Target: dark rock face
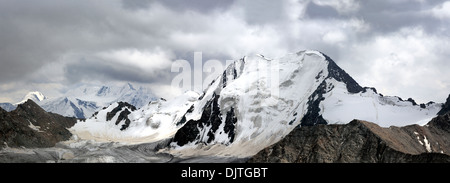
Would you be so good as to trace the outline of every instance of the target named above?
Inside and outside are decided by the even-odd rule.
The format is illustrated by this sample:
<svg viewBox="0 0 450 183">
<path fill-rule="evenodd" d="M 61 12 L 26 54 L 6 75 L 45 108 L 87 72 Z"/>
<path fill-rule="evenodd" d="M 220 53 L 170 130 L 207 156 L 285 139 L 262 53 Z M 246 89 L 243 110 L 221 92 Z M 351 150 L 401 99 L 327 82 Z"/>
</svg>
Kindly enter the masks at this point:
<svg viewBox="0 0 450 183">
<path fill-rule="evenodd" d="M 450 112 L 450 94 L 442 108 L 437 114 L 439 115 L 443 115 Z"/>
<path fill-rule="evenodd" d="M 347 90 L 351 93 L 358 93 L 362 91 L 366 91 L 365 88 L 361 87 L 351 76 L 342 69 L 328 56 L 322 53 L 322 55 L 324 55 L 329 64 L 328 65 L 329 78 L 333 78 L 337 80 L 338 81 L 343 82 L 346 84 Z"/>
<path fill-rule="evenodd" d="M 327 123 L 320 113 L 319 103 L 324 100 L 326 99 L 322 96 L 327 92 L 327 85 L 326 81 L 323 81 L 318 87 L 314 93 L 308 98 L 308 110 L 307 112 L 301 120 L 301 126 L 311 126 L 321 124 L 327 124 Z M 289 124 L 291 124 L 295 121 L 293 121 Z"/>
<path fill-rule="evenodd" d="M 301 126 L 311 126 L 321 124 L 327 124 L 326 120 L 320 114 L 320 110 L 319 105 L 324 99 L 323 94 L 324 94 L 332 90 L 335 86 L 330 85 L 324 80 L 318 87 L 315 91 L 308 99 L 308 110 L 304 117 L 301 120 Z M 364 88 L 359 85 L 352 77 L 337 65 L 331 58 L 326 55 L 322 53 L 326 59 L 328 63 L 327 71 L 328 69 L 328 75 L 325 79 L 332 78 L 338 81 L 346 84 L 347 90 L 352 93 L 366 92 L 367 89 L 371 89 L 376 92 L 376 88 Z M 320 78 L 322 72 L 320 72 L 316 79 Z"/>
<path fill-rule="evenodd" d="M 245 57 L 238 61 L 230 64 L 222 74 L 222 78 L 217 80 L 213 80 L 209 86 L 213 85 L 215 82 L 219 82 L 219 86 L 211 97 L 205 98 L 205 91 L 199 98 L 199 100 L 207 100 L 205 106 L 200 106 L 203 112 L 201 118 L 198 120 L 190 120 L 186 122 L 186 114 L 190 113 L 194 110 L 194 106 L 191 107 L 177 124 L 177 126 L 184 125 L 177 132 L 174 137 L 172 142 L 175 142 L 179 146 L 194 142 L 206 144 L 214 142 L 216 133 L 226 133 L 229 140 L 223 143 L 227 145 L 234 141 L 237 119 L 235 113 L 236 112 L 234 108 L 228 109 L 225 111 L 221 109 L 218 103 L 220 96 L 220 90 L 225 87 L 233 80 L 239 77 L 241 71 L 244 69 Z M 223 129 L 219 129 L 219 128 L 224 122 Z M 225 121 L 223 121 L 222 115 L 225 115 Z M 237 63 L 241 63 L 238 69 Z"/>
<path fill-rule="evenodd" d="M 228 134 L 228 136 L 230 139 L 230 143 L 233 143 L 235 135 L 235 126 L 237 122 L 237 119 L 234 110 L 234 108 L 230 108 L 232 109 L 228 112 L 227 113 L 225 122 L 224 131 L 224 132 Z"/>
<path fill-rule="evenodd" d="M 30 99 L 26 102 L 18 106 L 17 109 L 11 112 L 7 112 L 3 110 L 0 110 L 0 148 L 8 146 L 11 147 L 51 147 L 60 141 L 68 140 L 73 135 L 65 128 L 69 128 L 76 123 L 76 118 L 64 117 L 60 115 L 46 112 Z"/>
<path fill-rule="evenodd" d="M 450 133 L 450 113 L 446 113 L 448 114 L 438 116 L 432 119 L 428 124 L 429 126 L 434 127 L 431 129 L 438 129 L 442 130 L 447 133 Z M 450 139 L 446 138 L 449 140 L 450 143 Z"/>
<path fill-rule="evenodd" d="M 126 102 L 118 102 L 119 105 L 112 110 L 112 111 L 107 113 L 106 120 L 109 121 L 114 117 L 117 113 L 118 112 L 123 110 L 123 108 L 128 108 L 132 110 L 133 111 L 137 110 L 136 109 L 136 107 Z"/>
<path fill-rule="evenodd" d="M 122 111 L 118 117 L 118 118 L 115 123 L 117 125 L 123 120 L 125 120 L 125 124 L 123 125 L 122 126 L 120 130 L 122 131 L 128 128 L 131 122 L 131 121 L 128 117 L 129 113 L 130 115 L 131 113 L 128 109 L 124 109 L 126 110 Z"/>
<path fill-rule="evenodd" d="M 176 145 L 182 146 L 193 141 L 201 142 L 206 144 L 212 142 L 215 138 L 215 134 L 219 128 L 222 122 L 221 114 L 220 109 L 218 104 L 218 100 L 220 96 L 214 93 L 211 100 L 209 100 L 203 109 L 202 117 L 198 120 L 189 120 L 180 130 L 179 129 L 172 140 L 178 144 Z M 234 108 L 231 111 L 227 113 L 224 130 L 228 135 L 232 142 L 234 138 L 234 133 L 235 123 L 238 121 L 234 115 Z M 207 131 L 200 131 L 199 129 L 203 130 L 208 129 Z"/>
<path fill-rule="evenodd" d="M 414 106 L 419 105 L 414 101 L 416 100 L 411 99 L 413 98 L 408 98 L 407 101 L 411 102 Z"/>
<path fill-rule="evenodd" d="M 248 162 L 256 163 L 269 162 L 304 163 L 334 163 L 338 162 L 355 163 L 400 163 L 423 162 L 450 162 L 450 114 L 443 116 L 439 116 L 435 118 L 424 127 L 416 125 L 401 127 L 382 128 L 375 124 L 368 122 L 355 120 L 345 125 L 326 125 L 306 126 L 294 129 L 291 133 L 282 140 L 275 144 L 263 150 L 251 158 Z"/>
<path fill-rule="evenodd" d="M 125 121 L 125 124 L 123 124 L 120 130 L 122 131 L 127 129 L 131 123 L 131 121 L 128 117 L 129 113 L 130 115 L 132 110 L 133 111 L 137 110 L 136 107 L 126 102 L 118 102 L 119 105 L 112 110 L 112 111 L 107 113 L 106 119 L 107 121 L 111 121 L 114 116 L 116 116 L 119 111 L 120 113 L 116 121 L 115 120 L 115 125 L 118 125 L 120 122 Z M 131 111 L 128 110 L 130 109 Z"/>
</svg>

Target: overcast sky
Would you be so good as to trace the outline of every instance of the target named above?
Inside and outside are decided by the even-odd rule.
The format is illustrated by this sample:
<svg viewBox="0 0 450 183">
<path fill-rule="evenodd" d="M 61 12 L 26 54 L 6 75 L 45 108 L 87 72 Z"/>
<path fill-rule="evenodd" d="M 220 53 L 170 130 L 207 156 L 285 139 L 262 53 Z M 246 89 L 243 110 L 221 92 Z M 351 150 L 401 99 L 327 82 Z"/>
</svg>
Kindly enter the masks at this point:
<svg viewBox="0 0 450 183">
<path fill-rule="evenodd" d="M 412 97 L 419 102 L 444 102 L 450 92 L 450 1 L 426 0 L 289 0 L 282 1 L 266 0 L 227 0 L 222 1 L 200 0 L 166 0 L 162 1 L 150 0 L 41 0 L 37 1 L 23 0 L 0 0 L 0 102 L 17 102 L 29 91 L 38 90 L 49 96 L 56 96 L 78 83 L 132 82 L 150 87 L 157 95 L 169 98 L 177 93 L 170 86 L 173 76 L 170 72 L 172 62 L 178 59 L 192 60 L 193 52 L 199 51 L 203 53 L 203 60 L 214 59 L 222 61 L 239 59 L 246 55 L 261 53 L 268 57 L 276 57 L 306 49 L 318 50 L 328 55 L 363 86 L 376 87 L 379 92 L 385 95 L 395 95 L 404 98 Z"/>
</svg>

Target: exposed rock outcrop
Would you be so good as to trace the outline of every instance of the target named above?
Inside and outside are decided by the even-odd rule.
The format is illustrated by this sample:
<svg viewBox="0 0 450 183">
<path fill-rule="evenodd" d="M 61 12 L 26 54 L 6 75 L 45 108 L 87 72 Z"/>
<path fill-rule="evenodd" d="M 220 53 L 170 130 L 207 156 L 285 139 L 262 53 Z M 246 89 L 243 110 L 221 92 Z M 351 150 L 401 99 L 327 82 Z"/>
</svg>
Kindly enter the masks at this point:
<svg viewBox="0 0 450 183">
<path fill-rule="evenodd" d="M 19 105 L 13 112 L 7 112 L 4 110 L 0 110 L 0 148 L 6 147 L 51 147 L 60 141 L 67 140 L 73 135 L 66 129 L 76 124 L 76 119 L 66 117 L 56 114 L 47 112 L 40 107 L 32 100 L 29 100 L 24 103 Z"/>
<path fill-rule="evenodd" d="M 443 105 L 442 109 L 438 112 L 438 115 L 443 115 L 450 112 L 450 95 L 449 95 L 446 101 Z"/>
<path fill-rule="evenodd" d="M 423 162 L 450 162 L 450 114 L 446 114 L 435 118 L 424 126 L 414 125 L 402 127 L 398 127 L 382 128 L 373 123 L 358 120 L 354 120 L 348 124 L 344 125 L 327 125 L 305 126 L 294 130 L 282 140 L 275 144 L 261 151 L 250 159 L 248 162 L 262 162 L 309 163 L 338 163 L 342 162 L 351 163 L 400 163 Z"/>
</svg>

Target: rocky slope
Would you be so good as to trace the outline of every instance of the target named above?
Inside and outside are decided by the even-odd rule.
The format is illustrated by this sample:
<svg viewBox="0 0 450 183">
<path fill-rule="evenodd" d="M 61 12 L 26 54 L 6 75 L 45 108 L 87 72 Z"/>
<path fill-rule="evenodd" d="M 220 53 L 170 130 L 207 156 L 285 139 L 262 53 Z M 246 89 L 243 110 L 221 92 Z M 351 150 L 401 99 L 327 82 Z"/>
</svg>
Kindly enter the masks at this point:
<svg viewBox="0 0 450 183">
<path fill-rule="evenodd" d="M 447 98 L 445 103 L 443 104 L 442 108 L 438 113 L 438 115 L 443 115 L 450 112 L 450 96 L 449 94 L 448 98 Z"/>
<path fill-rule="evenodd" d="M 345 125 L 327 125 L 305 126 L 294 130 L 285 138 L 277 143 L 261 151 L 250 159 L 248 162 L 255 163 L 268 162 L 273 163 L 277 162 L 290 163 L 356 163 L 360 162 L 369 163 L 400 163 L 423 162 L 450 162 L 450 113 L 433 118 L 426 126 L 413 125 L 402 127 L 398 127 L 382 128 L 375 124 L 365 121 L 355 120 Z"/>
<path fill-rule="evenodd" d="M 28 99 L 25 103 L 19 105 L 14 111 L 10 112 L 0 109 L 0 149 L 6 147 L 53 147 L 58 141 L 68 140 L 72 135 L 66 128 L 73 126 L 76 122 L 75 118 L 64 117 L 60 115 L 46 112 L 33 101 Z"/>
</svg>

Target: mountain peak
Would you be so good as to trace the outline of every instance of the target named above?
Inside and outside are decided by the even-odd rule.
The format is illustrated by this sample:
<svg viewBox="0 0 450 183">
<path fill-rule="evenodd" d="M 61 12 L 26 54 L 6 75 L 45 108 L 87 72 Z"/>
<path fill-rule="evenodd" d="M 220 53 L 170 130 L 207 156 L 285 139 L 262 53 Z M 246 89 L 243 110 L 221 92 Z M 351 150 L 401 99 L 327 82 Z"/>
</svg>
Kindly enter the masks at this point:
<svg viewBox="0 0 450 183">
<path fill-rule="evenodd" d="M 32 92 L 28 92 L 30 93 L 26 94 L 22 101 L 21 101 L 15 104 L 17 105 L 25 103 L 26 101 L 30 99 L 36 102 L 39 102 L 44 100 L 48 98 L 40 92 L 38 91 L 34 91 Z"/>
<path fill-rule="evenodd" d="M 45 110 L 40 107 L 36 102 L 31 99 L 28 99 L 28 100 L 18 105 L 15 111 L 22 112 L 20 111 L 28 113 L 30 112 L 33 113 L 45 113 Z"/>
<path fill-rule="evenodd" d="M 439 115 L 443 115 L 450 112 L 450 95 L 449 95 L 445 103 L 442 108 L 437 114 Z"/>
<path fill-rule="evenodd" d="M 365 89 L 358 84 L 350 75 L 336 64 L 330 57 L 325 54 L 321 53 L 329 63 L 328 65 L 329 77 L 332 78 L 333 78 L 340 82 L 344 82 L 346 84 L 347 90 L 351 93 L 358 93 L 362 91 L 365 91 Z"/>
<path fill-rule="evenodd" d="M 426 109 L 422 109 L 418 106 L 414 106 L 408 101 L 402 101 L 395 97 L 383 96 L 377 94 L 375 89 L 363 88 L 347 73 L 336 64 L 332 59 L 318 51 L 308 50 L 267 60 L 263 55 L 245 57 L 230 64 L 226 69 L 211 82 L 201 95 L 184 94 L 171 100 L 154 102 L 142 107 L 138 110 L 125 112 L 119 119 L 111 116 L 121 116 L 121 112 L 110 113 L 120 104 L 115 103 L 82 123 L 77 124 L 74 130 L 77 134 L 102 134 L 104 138 L 121 140 L 138 137 L 146 142 L 171 138 L 169 148 L 175 152 L 188 156 L 192 153 L 205 155 L 228 156 L 247 157 L 255 154 L 262 149 L 279 141 L 294 129 L 321 124 L 345 124 L 355 119 L 359 119 L 373 122 L 382 127 L 399 126 L 422 123 L 434 116 L 441 107 L 431 106 Z M 126 124 L 124 131 L 110 123 L 108 119 L 115 121 L 119 124 Z M 106 128 L 97 128 L 100 123 Z M 92 136 L 81 137 L 89 140 Z M 117 107 L 116 111 L 124 110 Z M 112 135 L 111 130 L 117 132 Z"/>
</svg>

